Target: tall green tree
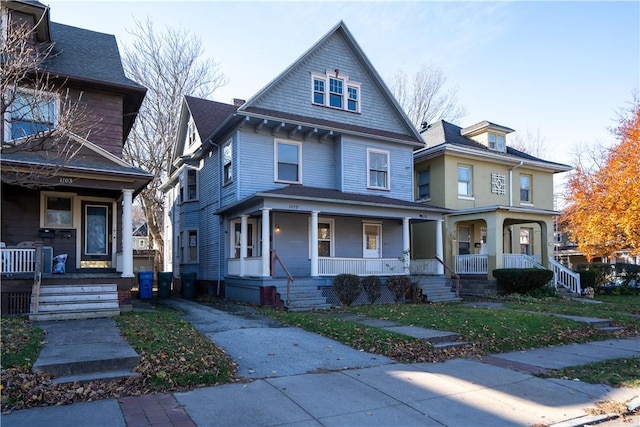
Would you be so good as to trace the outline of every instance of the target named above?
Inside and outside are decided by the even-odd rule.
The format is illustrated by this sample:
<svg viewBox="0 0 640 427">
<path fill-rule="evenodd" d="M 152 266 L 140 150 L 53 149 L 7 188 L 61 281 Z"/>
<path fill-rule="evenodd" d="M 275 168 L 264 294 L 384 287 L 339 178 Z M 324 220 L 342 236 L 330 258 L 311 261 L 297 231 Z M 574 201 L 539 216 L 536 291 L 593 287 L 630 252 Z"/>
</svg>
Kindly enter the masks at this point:
<svg viewBox="0 0 640 427">
<path fill-rule="evenodd" d="M 125 70 L 129 77 L 148 88 L 148 90 L 125 151 L 126 158 L 134 165 L 153 174 L 153 180 L 139 195 L 137 199 L 145 213 L 151 246 L 156 250 L 155 270 L 160 270 L 163 264 L 164 243 L 163 234 L 163 195 L 159 188 L 167 175 L 167 161 L 173 147 L 178 128 L 179 116 L 183 95 L 205 98 L 210 97 L 216 89 L 225 85 L 227 80 L 216 60 L 203 58 L 204 49 L 201 40 L 195 35 L 184 29 L 167 28 L 163 31 L 156 31 L 152 21 L 148 19 L 143 22 L 136 21 L 136 27 L 129 32 L 134 38 L 133 44 L 124 48 L 123 59 Z"/>
</svg>

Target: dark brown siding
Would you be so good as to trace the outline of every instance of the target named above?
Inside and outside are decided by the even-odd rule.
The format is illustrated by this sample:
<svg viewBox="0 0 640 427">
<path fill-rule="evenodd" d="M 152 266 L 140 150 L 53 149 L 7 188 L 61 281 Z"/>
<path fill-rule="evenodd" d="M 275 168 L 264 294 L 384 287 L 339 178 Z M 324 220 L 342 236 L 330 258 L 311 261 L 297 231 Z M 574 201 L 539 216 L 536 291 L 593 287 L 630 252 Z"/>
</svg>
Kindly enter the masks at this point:
<svg viewBox="0 0 640 427">
<path fill-rule="evenodd" d="M 118 157 L 122 158 L 123 117 L 122 116 L 123 112 L 122 108 L 123 102 L 122 96 L 104 92 L 84 90 L 81 94 L 76 90 L 72 90 L 71 100 L 76 100 L 80 97 L 80 108 L 77 133 L 85 137 L 89 135 L 87 139 L 92 142 Z"/>
</svg>

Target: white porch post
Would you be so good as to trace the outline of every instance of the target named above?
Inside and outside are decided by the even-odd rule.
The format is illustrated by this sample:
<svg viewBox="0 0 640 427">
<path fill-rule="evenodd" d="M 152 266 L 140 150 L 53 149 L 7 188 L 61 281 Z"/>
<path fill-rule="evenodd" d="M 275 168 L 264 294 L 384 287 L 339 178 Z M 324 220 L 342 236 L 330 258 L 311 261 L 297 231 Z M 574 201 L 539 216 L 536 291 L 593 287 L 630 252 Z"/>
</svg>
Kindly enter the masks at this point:
<svg viewBox="0 0 640 427">
<path fill-rule="evenodd" d="M 403 230 L 402 228 L 403 234 L 403 261 L 405 275 L 410 273 L 410 229 L 409 224 L 410 218 L 406 217 L 402 221 Z"/>
<path fill-rule="evenodd" d="M 270 277 L 270 208 L 262 208 L 262 243 L 261 250 L 262 272 L 262 277 Z"/>
<path fill-rule="evenodd" d="M 435 249 L 436 253 L 436 257 L 437 257 L 444 262 L 443 251 L 444 253 L 443 246 L 443 230 L 444 220 L 437 220 L 436 229 L 436 247 Z M 436 272 L 439 276 L 444 274 L 444 266 L 438 262 Z"/>
<path fill-rule="evenodd" d="M 318 277 L 318 215 L 319 211 L 311 211 L 311 238 L 310 250 L 311 266 L 311 277 Z"/>
<path fill-rule="evenodd" d="M 241 215 L 241 233 L 240 240 L 241 238 L 240 247 L 240 258 L 239 262 L 240 268 L 240 277 L 245 277 L 245 259 L 247 256 L 247 240 L 248 224 L 247 219 L 248 221 L 248 215 Z"/>
<path fill-rule="evenodd" d="M 123 208 L 122 217 L 122 258 L 123 264 L 121 277 L 125 278 L 134 277 L 133 270 L 133 243 L 132 202 L 133 189 L 122 189 L 122 204 Z"/>
</svg>

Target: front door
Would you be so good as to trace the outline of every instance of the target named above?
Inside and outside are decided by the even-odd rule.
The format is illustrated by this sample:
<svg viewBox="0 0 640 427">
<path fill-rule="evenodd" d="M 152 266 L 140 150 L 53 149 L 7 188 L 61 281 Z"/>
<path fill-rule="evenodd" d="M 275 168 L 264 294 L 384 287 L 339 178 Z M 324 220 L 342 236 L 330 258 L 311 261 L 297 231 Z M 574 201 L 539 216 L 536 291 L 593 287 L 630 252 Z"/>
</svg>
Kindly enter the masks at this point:
<svg viewBox="0 0 640 427">
<path fill-rule="evenodd" d="M 363 258 L 381 258 L 381 244 L 382 226 L 379 224 L 368 224 L 364 223 L 363 226 Z"/>
<path fill-rule="evenodd" d="M 112 227 L 112 207 L 111 203 L 91 202 L 87 201 L 82 203 L 82 234 L 81 243 L 82 247 L 81 256 L 81 268 L 110 268 L 112 259 L 111 233 Z"/>
</svg>

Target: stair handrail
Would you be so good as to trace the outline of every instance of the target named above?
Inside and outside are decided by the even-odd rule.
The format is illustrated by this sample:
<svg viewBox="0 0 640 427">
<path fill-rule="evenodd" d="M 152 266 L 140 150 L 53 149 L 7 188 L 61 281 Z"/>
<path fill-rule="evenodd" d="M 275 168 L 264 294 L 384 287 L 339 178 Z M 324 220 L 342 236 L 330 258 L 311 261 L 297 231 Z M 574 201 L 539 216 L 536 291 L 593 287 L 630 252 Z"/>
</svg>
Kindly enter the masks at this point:
<svg viewBox="0 0 640 427">
<path fill-rule="evenodd" d="M 275 279 L 276 277 L 276 262 L 278 262 L 285 273 L 287 277 L 287 286 L 286 301 L 288 307 L 290 304 L 290 293 L 291 283 L 293 282 L 293 278 L 278 255 L 275 249 L 271 249 L 271 268 L 272 278 Z"/>
<path fill-rule="evenodd" d="M 580 296 L 582 292 L 579 273 L 575 272 L 557 261 L 553 258 L 549 256 L 549 263 L 553 272 L 553 279 L 555 287 L 559 284 Z"/>
<path fill-rule="evenodd" d="M 34 247 L 35 245 L 34 276 L 34 282 L 32 296 L 33 294 L 33 310 L 34 314 L 37 314 L 39 310 L 39 297 L 41 280 L 42 272 L 42 254 L 43 242 L 35 242 Z"/>
<path fill-rule="evenodd" d="M 436 256 L 435 258 L 439 263 L 443 265 L 446 270 L 451 274 L 451 277 L 455 279 L 456 295 L 456 297 L 460 297 L 459 293 L 459 289 L 460 283 L 459 284 L 460 276 L 452 269 L 442 260 L 440 258 Z"/>
</svg>

